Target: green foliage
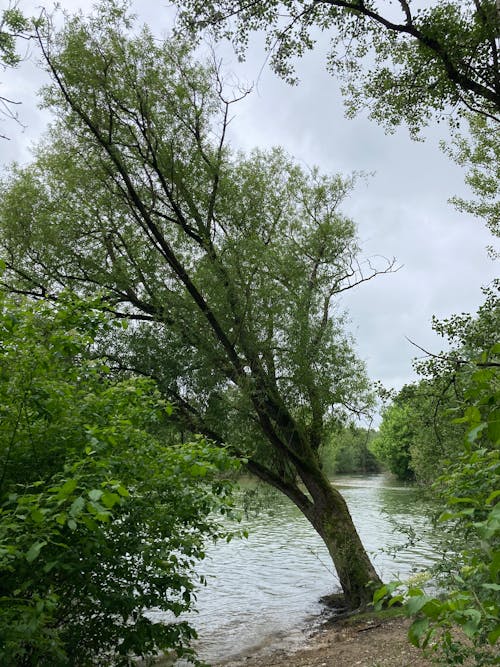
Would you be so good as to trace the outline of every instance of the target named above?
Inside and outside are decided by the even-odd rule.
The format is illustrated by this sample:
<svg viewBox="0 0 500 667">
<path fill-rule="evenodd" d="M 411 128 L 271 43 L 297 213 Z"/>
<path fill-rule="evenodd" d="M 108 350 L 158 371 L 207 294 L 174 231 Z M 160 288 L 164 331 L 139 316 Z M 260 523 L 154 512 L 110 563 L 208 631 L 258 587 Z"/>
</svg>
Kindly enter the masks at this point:
<svg viewBox="0 0 500 667">
<path fill-rule="evenodd" d="M 16 49 L 17 38 L 29 29 L 29 21 L 15 5 L 2 11 L 0 19 L 0 63 L 4 66 L 15 66 L 20 63 L 21 58 Z"/>
<path fill-rule="evenodd" d="M 197 31 L 210 26 L 219 37 L 226 36 L 233 40 L 240 55 L 244 55 L 252 32 L 265 31 L 272 66 L 277 73 L 290 82 L 296 82 L 293 59 L 314 48 L 321 32 L 326 32 L 331 39 L 326 61 L 327 69 L 342 81 L 349 114 L 369 108 L 370 116 L 390 130 L 405 121 L 413 135 L 436 114 L 438 118 L 449 117 L 449 108 L 470 109 L 499 119 L 500 101 L 498 86 L 498 15 L 495 0 L 434 2 L 416 6 L 408 2 L 396 2 L 390 9 L 386 3 L 337 0 L 269 0 L 251 4 L 240 0 L 184 0 L 178 3 L 181 11 L 182 28 Z"/>
<path fill-rule="evenodd" d="M 204 541 L 222 533 L 211 512 L 228 509 L 231 484 L 225 480 L 225 473 L 235 466 L 222 449 L 200 439 L 184 445 L 167 445 L 159 438 L 169 407 L 163 402 L 151 381 L 137 378 L 113 379 L 107 366 L 92 354 L 95 337 L 104 329 L 117 329 L 101 312 L 99 298 L 90 304 L 63 293 L 57 304 L 2 297 L 0 305 L 0 576 L 0 663 L 12 665 L 129 664 L 132 656 L 151 656 L 172 648 L 180 655 L 193 656 L 188 642 L 195 634 L 186 622 L 175 622 L 175 617 L 192 607 L 195 597 L 195 564 L 204 554 Z M 165 621 L 154 621 L 147 613 L 153 608 L 165 613 Z"/>
<path fill-rule="evenodd" d="M 415 423 L 410 416 L 410 406 L 395 404 L 386 408 L 382 415 L 382 422 L 377 435 L 371 444 L 371 450 L 380 461 L 400 480 L 413 480 L 414 474 L 411 465 L 410 447 L 414 441 L 416 428 Z"/>
<path fill-rule="evenodd" d="M 439 664 L 460 664 L 473 659 L 473 664 L 486 666 L 500 663 L 496 647 L 500 638 L 500 378 L 499 370 L 500 345 L 496 344 L 470 367 L 469 380 L 462 404 L 462 416 L 455 419 L 466 426 L 466 434 L 460 454 L 437 481 L 435 489 L 446 507 L 437 521 L 449 531 L 458 552 L 439 571 L 439 577 L 446 590 L 444 597 L 428 595 L 420 588 L 410 588 L 405 606 L 408 615 L 416 617 L 409 631 L 410 642 L 429 651 Z M 395 589 L 380 590 L 376 595 L 378 603 Z M 401 600 L 401 593 L 395 599 Z"/>
<path fill-rule="evenodd" d="M 378 436 L 372 444 L 372 450 L 379 460 L 394 474 L 401 480 L 415 479 L 421 484 L 431 484 L 440 473 L 446 461 L 453 457 L 463 434 L 463 428 L 450 422 L 449 411 L 457 408 L 457 393 L 460 382 L 455 378 L 453 383 L 448 375 L 422 379 L 417 383 L 404 386 L 382 413 L 383 417 Z"/>
<path fill-rule="evenodd" d="M 373 432 L 363 428 L 350 425 L 334 431 L 320 451 L 321 462 L 327 475 L 350 473 L 374 473 L 380 470 L 379 464 L 370 449 L 370 444 L 373 439 Z"/>
<path fill-rule="evenodd" d="M 293 419 L 291 430 L 317 449 L 325 434 L 326 417 L 346 414 L 345 403 L 363 411 L 372 404 L 364 367 L 354 354 L 342 311 L 333 309 L 336 294 L 357 284 L 361 276 L 356 270 L 358 247 L 354 223 L 340 212 L 339 205 L 355 185 L 356 177 L 326 176 L 300 167 L 281 149 L 234 155 L 215 134 L 230 111 L 217 93 L 219 82 L 213 69 L 193 61 L 187 44 L 180 42 L 158 43 L 146 28 L 137 35 L 130 34 L 126 14 L 108 14 L 108 2 L 93 18 L 72 18 L 50 46 L 50 61 L 64 90 L 57 83 L 45 90 L 45 101 L 60 117 L 27 169 L 14 168 L 2 185 L 0 222 L 7 283 L 12 289 L 57 294 L 63 284 L 88 295 L 101 285 L 116 315 L 139 322 L 103 345 L 118 363 L 155 377 L 166 396 L 187 408 L 178 414 L 187 430 L 210 432 L 245 454 L 256 453 L 261 462 L 282 465 L 283 452 L 269 451 L 269 434 L 261 432 L 264 422 L 287 444 L 291 433 L 280 430 Z M 265 419 L 255 418 L 255 411 L 269 411 Z"/>
<path fill-rule="evenodd" d="M 500 130 L 498 124 L 485 117 L 468 114 L 470 132 L 468 137 L 456 136 L 453 145 L 449 152 L 458 164 L 467 168 L 468 172 L 465 179 L 476 197 L 475 201 L 468 201 L 458 197 L 451 199 L 458 209 L 477 216 L 483 220 L 495 237 L 500 237 Z"/>
<path fill-rule="evenodd" d="M 279 149 L 236 155 L 225 144 L 232 103 L 215 67 L 193 61 L 191 45 L 182 40 L 157 41 L 148 29 L 136 30 L 121 4 L 109 1 L 97 6 L 92 16 L 77 15 L 40 45 L 53 83 L 44 90 L 44 104 L 53 110 L 56 120 L 28 168 L 13 168 L 0 189 L 0 252 L 6 263 L 4 282 L 13 291 L 57 297 L 63 286 L 89 296 L 101 288 L 115 317 L 135 323 L 129 329 L 99 338 L 99 347 L 116 367 L 155 378 L 163 395 L 179 408 L 174 416 L 179 428 L 191 433 L 202 433 L 248 458 L 249 469 L 294 499 L 327 541 L 343 542 L 324 528 L 333 512 L 359 560 L 348 559 L 332 544 L 340 579 L 355 605 L 367 598 L 366 582 L 377 577 L 360 542 L 345 505 L 338 502 L 319 465 L 318 452 L 331 420 L 340 420 L 350 411 L 364 412 L 373 403 L 363 364 L 357 358 L 345 326 L 345 314 L 334 305 L 338 295 L 391 267 L 375 269 L 359 260 L 355 224 L 338 209 L 354 186 L 356 177 L 324 176 L 316 169 L 305 170 Z M 305 496 L 300 484 L 305 484 L 312 499 Z"/>
<path fill-rule="evenodd" d="M 22 42 L 27 42 L 34 37 L 34 30 L 42 27 L 43 21 L 42 19 L 27 18 L 20 10 L 17 3 L 11 4 L 5 9 L 0 10 L 0 69 L 15 68 L 26 57 L 27 53 L 21 53 L 20 46 Z M 0 117 L 4 116 L 9 119 L 19 122 L 18 115 L 15 109 L 17 102 L 8 97 L 0 95 Z M 8 138 L 4 135 L 0 134 L 0 138 Z"/>
<path fill-rule="evenodd" d="M 393 472 L 402 479 L 414 477 L 422 484 L 432 483 L 449 463 L 459 457 L 464 431 L 464 422 L 451 419 L 462 409 L 471 379 L 470 363 L 481 351 L 493 345 L 500 326 L 500 312 L 495 285 L 485 291 L 486 299 L 475 317 L 464 313 L 442 320 L 433 319 L 433 329 L 447 341 L 450 347 L 447 352 L 432 356 L 415 364 L 416 369 L 423 377 L 419 382 L 403 387 L 384 412 L 379 434 L 372 445 L 374 453 Z"/>
</svg>

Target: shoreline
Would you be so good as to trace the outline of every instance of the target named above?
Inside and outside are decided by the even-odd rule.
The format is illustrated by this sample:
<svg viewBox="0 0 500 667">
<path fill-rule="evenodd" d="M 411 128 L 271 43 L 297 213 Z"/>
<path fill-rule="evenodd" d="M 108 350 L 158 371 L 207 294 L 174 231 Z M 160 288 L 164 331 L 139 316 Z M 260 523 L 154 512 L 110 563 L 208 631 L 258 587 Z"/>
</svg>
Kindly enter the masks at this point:
<svg viewBox="0 0 500 667">
<path fill-rule="evenodd" d="M 382 618 L 364 615 L 358 618 L 339 620 L 332 616 L 326 619 L 318 626 L 304 633 L 304 640 L 297 648 L 283 649 L 270 648 L 242 655 L 236 659 L 224 660 L 213 663 L 212 667 L 403 667 L 430 667 L 434 664 L 424 657 L 422 651 L 409 643 L 407 636 L 410 620 L 401 616 Z"/>
</svg>

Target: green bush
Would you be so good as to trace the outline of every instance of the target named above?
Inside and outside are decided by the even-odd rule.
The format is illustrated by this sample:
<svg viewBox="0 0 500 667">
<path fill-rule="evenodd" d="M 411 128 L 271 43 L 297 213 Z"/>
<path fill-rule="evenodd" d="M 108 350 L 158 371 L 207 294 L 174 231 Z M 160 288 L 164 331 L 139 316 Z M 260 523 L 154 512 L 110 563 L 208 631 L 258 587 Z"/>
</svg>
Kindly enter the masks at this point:
<svg viewBox="0 0 500 667">
<path fill-rule="evenodd" d="M 224 534 L 212 516 L 213 510 L 229 511 L 231 485 L 223 475 L 235 465 L 223 450 L 200 438 L 189 444 L 167 445 L 158 437 L 170 408 L 161 400 L 152 382 L 136 378 L 114 379 L 104 362 L 92 358 L 93 338 L 104 329 L 114 326 L 95 306 L 64 294 L 56 307 L 46 302 L 15 301 L 1 296 L 0 309 L 0 664 L 13 665 L 128 665 L 133 656 L 149 656 L 170 648 L 195 660 L 189 645 L 195 631 L 185 622 L 176 622 L 174 618 L 191 607 L 195 599 L 195 565 L 204 554 L 205 540 Z M 165 621 L 152 620 L 147 611 L 153 609 L 165 612 Z"/>
<path fill-rule="evenodd" d="M 437 581 L 446 592 L 443 596 L 426 594 L 422 588 L 409 588 L 405 605 L 408 615 L 415 617 L 409 632 L 411 642 L 432 654 L 440 665 L 474 664 L 480 666 L 488 666 L 500 663 L 497 647 L 500 637 L 500 375 L 500 345 L 495 345 L 471 367 L 461 370 L 468 379 L 468 386 L 464 394 L 462 415 L 454 421 L 467 427 L 462 452 L 450 464 L 435 486 L 445 508 L 437 520 L 448 533 L 457 551 L 436 571 Z M 380 589 L 376 594 L 375 601 L 379 602 L 394 590 L 394 585 Z M 392 602 L 403 600 L 403 595 L 393 596 Z"/>
</svg>

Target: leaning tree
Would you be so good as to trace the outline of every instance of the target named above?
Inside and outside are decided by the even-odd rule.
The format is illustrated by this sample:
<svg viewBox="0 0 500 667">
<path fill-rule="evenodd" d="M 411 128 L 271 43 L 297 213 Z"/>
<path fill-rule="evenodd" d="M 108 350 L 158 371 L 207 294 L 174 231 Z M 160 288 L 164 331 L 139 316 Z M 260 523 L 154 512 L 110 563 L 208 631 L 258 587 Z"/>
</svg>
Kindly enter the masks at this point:
<svg viewBox="0 0 500 667">
<path fill-rule="evenodd" d="M 177 406 L 177 419 L 187 428 L 228 444 L 237 455 L 245 458 L 250 471 L 288 496 L 316 529 L 329 550 L 348 604 L 354 609 L 371 601 L 370 584 L 381 584 L 355 529 L 345 501 L 322 472 L 318 454 L 328 426 L 347 412 L 366 410 L 370 399 L 364 367 L 354 354 L 337 296 L 385 270 L 360 263 L 354 223 L 339 212 L 340 203 L 353 187 L 353 180 L 301 168 L 280 149 L 243 155 L 231 151 L 225 141 L 233 101 L 227 100 L 216 67 L 195 62 L 185 42 L 158 43 L 146 28 L 134 35 L 126 17 L 118 10 L 101 9 L 92 18 L 75 17 L 57 34 L 39 40 L 53 83 L 44 91 L 44 103 L 54 111 L 55 121 L 27 168 L 13 167 L 1 186 L 2 255 L 5 266 L 2 282 L 11 290 L 54 298 L 64 286 L 82 294 L 101 292 L 109 310 L 130 325 L 105 343 L 108 356 L 119 368 L 154 376 L 165 395 Z"/>
</svg>

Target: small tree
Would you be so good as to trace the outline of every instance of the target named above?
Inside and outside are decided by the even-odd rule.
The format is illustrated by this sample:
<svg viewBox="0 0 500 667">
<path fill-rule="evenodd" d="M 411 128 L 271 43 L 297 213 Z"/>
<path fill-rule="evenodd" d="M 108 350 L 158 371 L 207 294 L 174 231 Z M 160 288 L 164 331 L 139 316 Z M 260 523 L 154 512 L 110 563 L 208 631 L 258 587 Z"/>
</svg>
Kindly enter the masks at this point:
<svg viewBox="0 0 500 667">
<path fill-rule="evenodd" d="M 111 324 L 94 305 L 62 294 L 56 307 L 43 301 L 10 300 L 2 295 L 0 305 L 0 604 L 0 662 L 7 665 L 129 664 L 133 656 L 149 656 L 171 649 L 196 661 L 188 645 L 195 632 L 187 623 L 171 620 L 194 605 L 195 562 L 203 557 L 205 540 L 222 534 L 210 511 L 227 507 L 230 485 L 224 479 L 224 471 L 234 466 L 221 447 L 215 447 L 200 439 L 187 445 L 167 445 L 154 433 L 162 430 L 167 407 L 149 379 L 112 380 L 104 363 L 89 354 L 96 334 Z M 147 613 L 154 607 L 167 615 L 164 621 L 153 621 Z"/>
</svg>

